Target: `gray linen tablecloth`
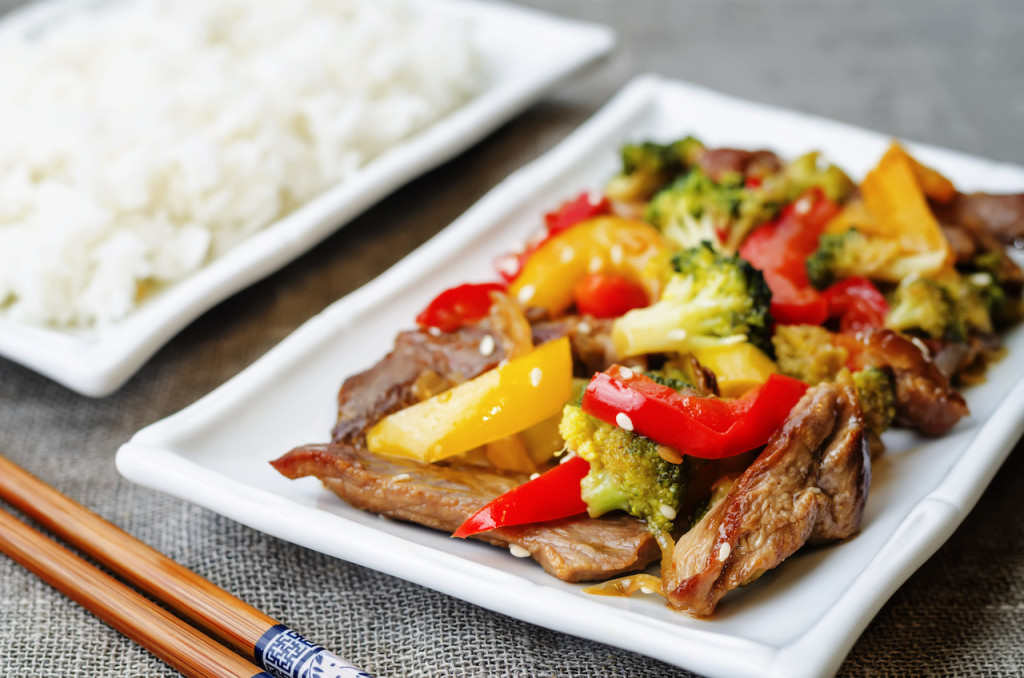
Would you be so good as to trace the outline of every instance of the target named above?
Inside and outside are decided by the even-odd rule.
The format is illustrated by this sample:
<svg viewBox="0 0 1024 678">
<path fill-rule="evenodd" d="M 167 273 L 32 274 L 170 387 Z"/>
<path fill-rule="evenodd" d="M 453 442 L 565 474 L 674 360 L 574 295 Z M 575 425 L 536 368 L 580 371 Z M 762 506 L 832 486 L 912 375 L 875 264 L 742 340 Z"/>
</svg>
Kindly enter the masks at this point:
<svg viewBox="0 0 1024 678">
<path fill-rule="evenodd" d="M 95 511 L 202 575 L 380 676 L 683 676 L 692 674 L 642 656 L 526 624 L 427 589 L 274 539 L 193 505 L 136 486 L 117 475 L 113 454 L 135 431 L 192 403 L 248 366 L 326 305 L 369 281 L 460 215 L 493 185 L 549 148 L 594 112 L 634 75 L 651 71 L 710 86 L 726 92 L 1005 161 L 1024 162 L 1024 3 L 1014 0 L 964 2 L 912 0 L 703 1 L 531 0 L 525 4 L 614 26 L 621 40 L 612 58 L 555 92 L 467 152 L 395 193 L 294 263 L 211 310 L 174 338 L 118 393 L 102 400 L 85 399 L 9 361 L 0 359 L 0 452 Z M 860 638 L 840 670 L 840 676 L 1024 676 L 1024 448 L 1019 444 L 974 510 L 949 542 L 897 591 Z M 0 676 L 172 676 L 172 670 L 0 555 Z M 1019 355 L 999 368 L 1023 371 Z M 0 11 L 19 3 L 0 0 Z"/>
</svg>

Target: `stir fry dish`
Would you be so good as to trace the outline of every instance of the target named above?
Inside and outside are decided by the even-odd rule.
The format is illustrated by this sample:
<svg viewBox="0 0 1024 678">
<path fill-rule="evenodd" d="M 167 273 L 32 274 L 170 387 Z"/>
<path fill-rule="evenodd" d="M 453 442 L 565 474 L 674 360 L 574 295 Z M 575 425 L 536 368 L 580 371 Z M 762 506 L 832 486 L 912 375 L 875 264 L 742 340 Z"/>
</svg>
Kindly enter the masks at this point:
<svg viewBox="0 0 1024 678">
<path fill-rule="evenodd" d="M 469 282 L 441 292 L 396 338 L 392 350 L 372 367 L 343 381 L 330 442 L 297 447 L 271 464 L 288 478 L 314 476 L 351 506 L 504 547 L 567 582 L 600 582 L 585 590 L 599 594 L 658 593 L 674 610 L 708 616 L 729 591 L 749 584 L 806 545 L 831 543 L 857 534 L 869 492 L 872 460 L 885 453 L 881 435 L 892 426 L 940 437 L 970 413 L 958 389 L 982 378 L 987 365 L 1000 357 L 999 331 L 1021 319 L 1024 276 L 1005 248 L 1024 237 L 1024 195 L 966 194 L 895 142 L 859 185 L 815 152 L 787 161 L 772 152 L 708 147 L 690 137 L 671 143 L 642 142 L 623 147 L 621 171 L 598 194 L 585 193 L 547 214 L 535 237 L 496 261 L 493 281 Z"/>
</svg>

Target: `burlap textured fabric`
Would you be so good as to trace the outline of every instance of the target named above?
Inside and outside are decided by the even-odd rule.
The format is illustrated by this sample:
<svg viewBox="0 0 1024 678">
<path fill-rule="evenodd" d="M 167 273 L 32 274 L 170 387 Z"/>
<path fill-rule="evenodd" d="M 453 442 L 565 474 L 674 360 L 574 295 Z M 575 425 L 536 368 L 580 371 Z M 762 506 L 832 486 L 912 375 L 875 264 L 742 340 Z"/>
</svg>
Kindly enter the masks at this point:
<svg viewBox="0 0 1024 678">
<path fill-rule="evenodd" d="M 638 655 L 523 623 L 432 591 L 271 538 L 198 507 L 130 484 L 115 472 L 113 454 L 135 431 L 186 406 L 242 370 L 323 307 L 376 276 L 458 216 L 491 186 L 548 148 L 591 114 L 634 75 L 647 71 L 687 79 L 744 97 L 804 110 L 903 136 L 1007 161 L 1024 162 L 1024 42 L 1024 5 L 1014 0 L 972 2 L 863 0 L 779 1 L 533 0 L 527 4 L 567 15 L 591 18 L 616 27 L 621 41 L 613 58 L 558 91 L 463 155 L 397 192 L 293 264 L 210 311 L 175 338 L 117 394 L 99 401 L 81 397 L 8 361 L 0 360 L 0 452 L 169 556 L 379 676 L 665 677 L 693 675 Z M 1019 444 L 975 509 L 950 541 L 909 580 L 881 610 L 840 668 L 840 676 L 1024 676 L 1024 448 Z M 70 676 L 95 678 L 173 676 L 175 672 L 0 555 L 0 677 Z M 999 366 L 1024 374 L 1020 356 Z M 1 9 L 18 3 L 0 0 Z"/>
</svg>

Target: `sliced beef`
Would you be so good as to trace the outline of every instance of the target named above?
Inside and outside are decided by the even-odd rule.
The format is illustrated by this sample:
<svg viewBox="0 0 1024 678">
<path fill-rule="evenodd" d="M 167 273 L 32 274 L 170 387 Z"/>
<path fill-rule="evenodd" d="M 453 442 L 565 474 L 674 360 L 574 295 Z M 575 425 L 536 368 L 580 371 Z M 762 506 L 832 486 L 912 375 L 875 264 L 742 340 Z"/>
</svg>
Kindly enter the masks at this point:
<svg viewBox="0 0 1024 678">
<path fill-rule="evenodd" d="M 603 371 L 615 361 L 615 353 L 611 336 L 612 320 L 592 318 L 588 316 L 567 316 L 554 320 L 540 320 L 532 324 L 532 336 L 535 344 L 541 344 L 564 336 L 569 338 L 574 361 L 574 372 L 576 376 L 588 378 L 596 372 Z"/>
<path fill-rule="evenodd" d="M 827 383 L 813 387 L 795 407 L 783 427 L 775 433 L 752 465 L 737 479 L 723 499 L 713 506 L 693 528 L 679 538 L 662 572 L 663 589 L 672 608 L 699 616 L 711 615 L 720 599 L 729 591 L 750 582 L 777 565 L 807 543 L 832 541 L 853 535 L 859 526 L 870 482 L 870 464 L 862 417 L 853 387 Z"/>
<path fill-rule="evenodd" d="M 338 394 L 338 420 L 333 432 L 332 441 L 362 446 L 367 429 L 385 416 L 415 403 L 432 394 L 432 384 L 440 390 L 455 383 L 465 381 L 497 366 L 504 356 L 502 341 L 496 340 L 489 324 L 485 322 L 446 333 L 435 334 L 420 330 L 402 332 L 397 336 L 393 350 L 372 367 L 345 380 Z"/>
<path fill-rule="evenodd" d="M 1024 240 L 1024 194 L 997 194 L 977 193 L 967 194 L 957 193 L 953 200 L 947 203 L 933 203 L 932 208 L 939 220 L 944 223 L 964 226 L 973 230 L 991 234 L 1006 244 L 1014 244 Z"/>
<path fill-rule="evenodd" d="M 491 500 L 528 479 L 525 474 L 507 473 L 481 467 L 419 463 L 415 461 L 375 455 L 352 446 L 329 444 L 298 447 L 271 464 L 289 479 L 315 475 L 333 492 L 353 507 L 451 532 Z M 525 549 L 549 573 L 565 581 L 584 581 L 605 579 L 642 568 L 661 555 L 657 545 L 642 521 L 627 516 L 593 519 L 585 515 L 532 525 L 502 528 L 479 534 L 475 537 L 500 546 L 514 544 Z"/>
<path fill-rule="evenodd" d="M 886 329 L 876 329 L 859 335 L 859 339 L 864 346 L 864 360 L 870 366 L 890 369 L 894 375 L 896 392 L 896 422 L 902 426 L 912 428 L 926 435 L 937 436 L 946 433 L 964 416 L 969 414 L 966 403 L 961 394 L 952 387 L 948 378 L 930 357 L 926 345 L 917 343 L 894 331 Z"/>
<path fill-rule="evenodd" d="M 703 172 L 715 181 L 720 181 L 724 175 L 733 173 L 745 176 L 762 176 L 778 172 L 783 165 L 775 153 L 766 150 L 752 151 L 728 148 L 717 149 L 706 149 L 701 152 L 697 160 L 697 164 Z"/>
</svg>

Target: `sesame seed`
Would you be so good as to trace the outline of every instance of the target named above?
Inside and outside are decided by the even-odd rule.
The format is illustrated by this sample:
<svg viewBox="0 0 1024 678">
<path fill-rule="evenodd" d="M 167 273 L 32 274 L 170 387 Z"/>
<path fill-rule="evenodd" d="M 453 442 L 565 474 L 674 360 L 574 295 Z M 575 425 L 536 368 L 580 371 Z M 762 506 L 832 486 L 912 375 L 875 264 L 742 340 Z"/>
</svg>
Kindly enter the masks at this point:
<svg viewBox="0 0 1024 678">
<path fill-rule="evenodd" d="M 574 248 L 570 246 L 566 246 L 561 250 L 560 255 L 560 259 L 561 263 L 570 263 L 575 256 L 575 252 Z"/>
<path fill-rule="evenodd" d="M 686 330 L 681 328 L 674 328 L 676 329 L 669 330 L 667 334 L 667 338 L 672 341 L 682 341 L 687 338 L 688 334 Z"/>
<path fill-rule="evenodd" d="M 725 562 L 731 554 L 731 545 L 727 542 L 720 545 L 718 556 L 718 560 L 721 562 Z"/>
<path fill-rule="evenodd" d="M 631 579 L 629 578 L 624 578 L 620 580 L 620 583 L 623 588 L 627 588 L 629 587 L 631 583 Z"/>
<path fill-rule="evenodd" d="M 659 508 L 659 512 L 666 518 L 669 520 L 674 520 L 677 514 L 676 510 L 670 506 L 666 504 L 661 504 Z"/>
<path fill-rule="evenodd" d="M 523 547 L 517 544 L 510 544 L 509 549 L 510 553 L 515 557 L 520 558 L 526 558 L 531 556 L 530 551 Z"/>
<path fill-rule="evenodd" d="M 658 445 L 656 449 L 660 457 L 667 462 L 675 464 L 679 464 L 682 463 L 683 459 L 682 455 L 675 449 L 664 445 Z"/>
<path fill-rule="evenodd" d="M 645 594 L 652 594 L 654 593 L 653 589 L 650 588 L 646 586 L 640 586 L 640 591 Z"/>
<path fill-rule="evenodd" d="M 484 356 L 489 356 L 494 352 L 496 345 L 494 338 L 490 335 L 486 335 L 481 339 L 479 346 L 479 353 Z"/>
<path fill-rule="evenodd" d="M 539 477 L 540 477 L 540 473 L 536 473 L 536 472 L 529 476 L 530 480 L 534 480 Z"/>
<path fill-rule="evenodd" d="M 625 367 L 621 367 L 619 371 L 620 376 L 624 379 L 632 379 L 635 375 L 632 369 Z"/>
<path fill-rule="evenodd" d="M 432 326 L 428 328 L 428 332 L 433 336 L 440 336 L 442 333 L 441 329 L 437 327 Z"/>
<path fill-rule="evenodd" d="M 534 296 L 536 292 L 535 285 L 527 284 L 520 289 L 517 295 L 518 301 L 525 304 L 529 302 Z"/>
<path fill-rule="evenodd" d="M 401 473 L 392 477 L 392 482 L 403 482 L 408 480 L 412 477 L 407 473 Z"/>
<path fill-rule="evenodd" d="M 531 385 L 535 387 L 539 386 L 543 377 L 543 373 L 540 367 L 535 367 L 531 369 L 529 377 Z"/>
<path fill-rule="evenodd" d="M 582 334 L 587 335 L 591 333 L 592 329 L 591 325 L 585 321 L 580 321 L 577 325 L 576 329 L 578 334 Z"/>
<path fill-rule="evenodd" d="M 627 431 L 633 431 L 634 429 L 633 424 L 630 418 L 625 412 L 620 412 L 616 414 L 615 420 L 618 427 L 623 429 Z"/>
<path fill-rule="evenodd" d="M 574 452 L 570 452 L 562 456 L 559 461 L 559 464 L 562 464 L 577 456 Z"/>
<path fill-rule="evenodd" d="M 794 211 L 798 214 L 802 215 L 806 214 L 810 211 L 811 207 L 810 200 L 804 198 L 797 201 L 794 206 Z"/>
</svg>

